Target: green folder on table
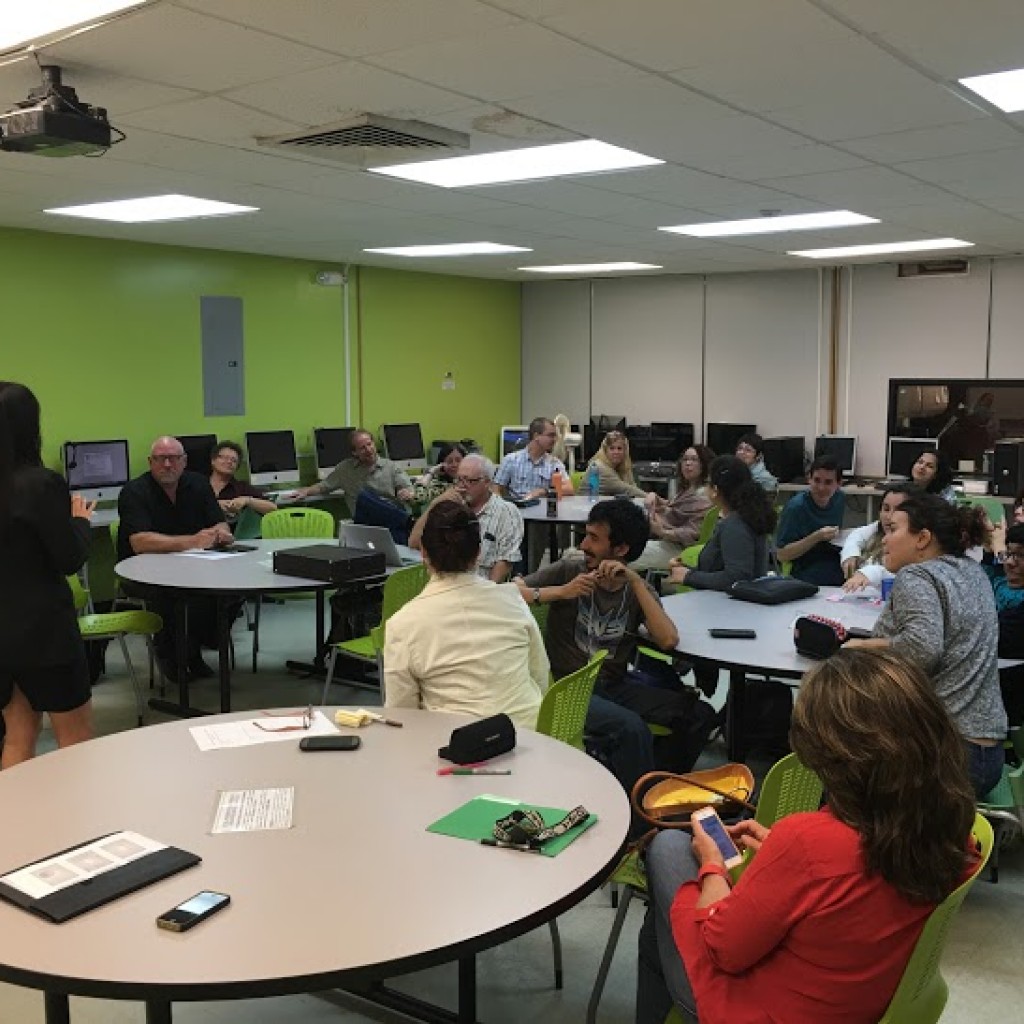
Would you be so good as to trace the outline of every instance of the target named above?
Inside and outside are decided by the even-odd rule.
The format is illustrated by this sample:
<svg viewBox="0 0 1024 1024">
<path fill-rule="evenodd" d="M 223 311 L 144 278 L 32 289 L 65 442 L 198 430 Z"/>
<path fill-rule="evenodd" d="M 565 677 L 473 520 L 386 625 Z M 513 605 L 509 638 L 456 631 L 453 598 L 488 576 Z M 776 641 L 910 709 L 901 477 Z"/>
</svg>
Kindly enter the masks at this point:
<svg viewBox="0 0 1024 1024">
<path fill-rule="evenodd" d="M 540 813 L 546 825 L 550 826 L 562 820 L 568 813 L 567 809 L 540 807 L 484 794 L 469 801 L 427 827 L 428 832 L 477 842 L 485 838 L 493 838 L 493 829 L 496 821 L 506 816 L 514 810 L 531 807 Z M 542 845 L 541 851 L 545 856 L 554 857 L 560 853 L 599 819 L 593 813 L 587 819 L 564 834 L 549 840 Z"/>
</svg>

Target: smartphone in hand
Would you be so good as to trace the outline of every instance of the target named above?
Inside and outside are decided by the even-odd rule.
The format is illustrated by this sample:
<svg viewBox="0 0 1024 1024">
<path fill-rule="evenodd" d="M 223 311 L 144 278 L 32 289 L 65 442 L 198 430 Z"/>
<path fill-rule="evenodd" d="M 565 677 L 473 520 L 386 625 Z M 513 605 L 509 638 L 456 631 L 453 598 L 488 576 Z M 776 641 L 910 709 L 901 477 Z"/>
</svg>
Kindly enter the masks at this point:
<svg viewBox="0 0 1024 1024">
<path fill-rule="evenodd" d="M 702 827 L 715 843 L 723 857 L 725 863 L 725 867 L 730 869 L 741 863 L 744 858 L 726 831 L 721 819 L 713 808 L 707 807 L 692 813 L 692 819 L 699 820 Z"/>
</svg>

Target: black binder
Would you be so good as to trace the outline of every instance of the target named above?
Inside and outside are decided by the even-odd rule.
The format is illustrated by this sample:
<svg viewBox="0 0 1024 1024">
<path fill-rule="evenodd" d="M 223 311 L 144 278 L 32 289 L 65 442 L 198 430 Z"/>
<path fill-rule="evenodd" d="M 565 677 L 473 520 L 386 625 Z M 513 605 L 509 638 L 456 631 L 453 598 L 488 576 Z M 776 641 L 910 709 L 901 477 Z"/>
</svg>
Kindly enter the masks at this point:
<svg viewBox="0 0 1024 1024">
<path fill-rule="evenodd" d="M 166 847 L 128 862 L 110 870 L 40 898 L 34 898 L 0 881 L 0 898 L 55 923 L 62 923 L 82 914 L 200 863 L 202 857 L 175 847 Z M 39 862 L 46 861 L 99 841 L 117 833 L 110 833 L 44 857 Z M 31 863 L 3 873 L 7 875 L 31 866 Z"/>
</svg>

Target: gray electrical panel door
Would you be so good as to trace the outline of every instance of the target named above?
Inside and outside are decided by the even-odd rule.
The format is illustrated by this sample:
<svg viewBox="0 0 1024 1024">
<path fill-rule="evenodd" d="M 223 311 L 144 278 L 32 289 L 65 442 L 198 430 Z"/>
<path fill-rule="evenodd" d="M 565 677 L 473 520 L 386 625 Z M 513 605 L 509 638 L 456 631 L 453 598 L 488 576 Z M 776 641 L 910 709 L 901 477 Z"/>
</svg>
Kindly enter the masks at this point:
<svg viewBox="0 0 1024 1024">
<path fill-rule="evenodd" d="M 200 296 L 202 368 L 205 416 L 245 415 L 243 306 L 241 298 L 229 296 Z"/>
</svg>

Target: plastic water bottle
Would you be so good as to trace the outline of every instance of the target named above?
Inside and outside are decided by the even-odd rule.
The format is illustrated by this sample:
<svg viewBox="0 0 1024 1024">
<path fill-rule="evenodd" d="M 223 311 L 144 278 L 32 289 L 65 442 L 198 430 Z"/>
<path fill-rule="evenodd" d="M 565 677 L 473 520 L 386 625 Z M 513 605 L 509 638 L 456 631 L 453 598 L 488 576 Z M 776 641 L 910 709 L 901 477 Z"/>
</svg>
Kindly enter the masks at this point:
<svg viewBox="0 0 1024 1024">
<path fill-rule="evenodd" d="M 595 503 L 599 495 L 600 487 L 600 475 L 596 466 L 592 463 L 587 471 L 586 478 L 586 488 L 589 499 L 591 503 Z"/>
</svg>

